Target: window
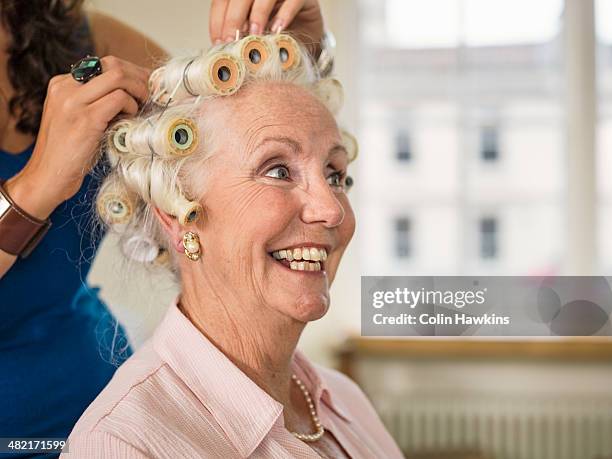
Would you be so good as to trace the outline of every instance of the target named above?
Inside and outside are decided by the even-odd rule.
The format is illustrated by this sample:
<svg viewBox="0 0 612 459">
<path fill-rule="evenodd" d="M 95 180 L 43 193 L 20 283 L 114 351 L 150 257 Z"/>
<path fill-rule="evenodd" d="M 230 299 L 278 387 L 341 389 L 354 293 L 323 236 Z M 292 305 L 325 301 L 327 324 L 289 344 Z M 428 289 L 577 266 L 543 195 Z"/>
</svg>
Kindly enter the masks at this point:
<svg viewBox="0 0 612 459">
<path fill-rule="evenodd" d="M 362 227 L 363 246 L 376 258 L 376 270 L 401 275 L 438 271 L 450 274 L 511 272 L 518 274 L 560 270 L 566 250 L 562 221 L 567 207 L 564 200 L 566 168 L 566 119 L 564 97 L 564 57 L 566 46 L 562 36 L 563 0 L 425 0 L 359 0 L 360 25 L 353 50 L 361 57 L 355 62 L 359 67 L 359 134 L 363 148 L 381 153 L 360 156 L 359 169 L 368 182 L 361 195 L 362 219 L 372 222 L 391 214 L 382 230 L 374 224 Z M 609 222 L 612 229 L 612 183 L 609 179 Z M 410 223 L 396 222 L 396 217 L 409 217 Z M 514 222 L 530 221 L 530 230 Z M 612 95 L 612 75 L 605 86 Z M 609 159 L 612 165 L 612 148 L 607 148 Z M 482 225 L 483 217 L 495 217 Z M 512 256 L 520 250 L 526 253 L 522 256 Z"/>
<path fill-rule="evenodd" d="M 411 246 L 411 220 L 405 217 L 401 217 L 395 219 L 395 253 L 398 258 L 406 258 L 410 257 L 412 251 Z"/>
<path fill-rule="evenodd" d="M 381 16 L 386 25 L 385 33 L 377 38 L 382 42 L 400 48 L 451 48 L 463 44 L 471 47 L 478 46 L 519 45 L 544 42 L 552 39 L 557 35 L 559 28 L 559 19 L 563 5 L 562 0 L 513 0 L 432 0 L 424 1 L 392 0 L 360 0 L 364 3 L 379 4 L 384 8 Z M 602 9 L 601 22 L 609 23 L 605 14 L 612 9 Z M 371 14 L 364 19 L 375 22 L 379 15 Z M 598 0 L 602 3 L 610 0 Z"/>
<path fill-rule="evenodd" d="M 410 142 L 408 135 L 405 131 L 400 131 L 396 137 L 396 154 L 397 160 L 401 162 L 410 160 L 412 156 Z"/>
<path fill-rule="evenodd" d="M 480 255 L 482 259 L 493 259 L 497 257 L 498 251 L 498 223 L 496 218 L 487 217 L 480 220 Z"/>
<path fill-rule="evenodd" d="M 489 126 L 481 129 L 480 145 L 481 157 L 484 161 L 493 161 L 497 160 L 499 156 L 498 147 L 498 133 L 497 128 Z"/>
</svg>

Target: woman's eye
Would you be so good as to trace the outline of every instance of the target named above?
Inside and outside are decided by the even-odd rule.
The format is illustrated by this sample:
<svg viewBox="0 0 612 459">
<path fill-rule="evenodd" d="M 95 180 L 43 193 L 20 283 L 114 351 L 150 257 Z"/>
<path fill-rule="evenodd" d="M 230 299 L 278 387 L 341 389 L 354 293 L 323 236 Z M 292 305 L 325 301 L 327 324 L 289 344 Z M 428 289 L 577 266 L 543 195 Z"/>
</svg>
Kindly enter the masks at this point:
<svg viewBox="0 0 612 459">
<path fill-rule="evenodd" d="M 265 175 L 268 177 L 277 178 L 275 179 L 287 180 L 289 177 L 289 172 L 286 166 L 276 166 L 269 170 Z"/>
<path fill-rule="evenodd" d="M 343 174 L 340 172 L 335 172 L 328 177 L 328 182 L 331 186 L 336 187 L 342 187 L 344 186 L 343 179 Z"/>
</svg>

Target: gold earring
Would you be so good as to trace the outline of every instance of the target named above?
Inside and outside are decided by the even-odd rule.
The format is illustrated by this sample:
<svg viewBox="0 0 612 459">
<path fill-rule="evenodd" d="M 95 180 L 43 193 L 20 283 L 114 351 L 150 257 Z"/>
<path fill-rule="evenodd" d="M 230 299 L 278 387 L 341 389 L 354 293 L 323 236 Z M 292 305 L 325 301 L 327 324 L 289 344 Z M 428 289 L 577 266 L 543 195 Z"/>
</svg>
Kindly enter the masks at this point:
<svg viewBox="0 0 612 459">
<path fill-rule="evenodd" d="M 184 254 L 191 260 L 194 261 L 198 261 L 201 255 L 201 250 L 199 236 L 193 232 L 189 231 L 184 234 L 183 239 Z"/>
</svg>

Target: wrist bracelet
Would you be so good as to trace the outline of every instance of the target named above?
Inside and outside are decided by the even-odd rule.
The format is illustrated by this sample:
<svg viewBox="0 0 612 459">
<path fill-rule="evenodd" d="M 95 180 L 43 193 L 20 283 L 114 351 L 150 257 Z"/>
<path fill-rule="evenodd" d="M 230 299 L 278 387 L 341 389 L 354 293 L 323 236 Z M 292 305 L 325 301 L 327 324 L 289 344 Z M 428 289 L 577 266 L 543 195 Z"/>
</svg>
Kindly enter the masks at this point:
<svg viewBox="0 0 612 459">
<path fill-rule="evenodd" d="M 10 254 L 26 258 L 32 251 L 44 236 L 51 225 L 51 219 L 41 220 L 30 215 L 22 209 L 13 201 L 4 188 L 5 180 L 0 180 L 0 249 Z"/>
</svg>

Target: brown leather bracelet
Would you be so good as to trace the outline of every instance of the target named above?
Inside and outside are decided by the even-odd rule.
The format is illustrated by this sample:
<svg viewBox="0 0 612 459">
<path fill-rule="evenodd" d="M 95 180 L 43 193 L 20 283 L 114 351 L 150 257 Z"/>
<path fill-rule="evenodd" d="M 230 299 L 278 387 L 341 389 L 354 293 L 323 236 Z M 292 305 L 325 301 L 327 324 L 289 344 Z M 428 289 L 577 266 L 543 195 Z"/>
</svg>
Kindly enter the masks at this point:
<svg viewBox="0 0 612 459">
<path fill-rule="evenodd" d="M 19 207 L 11 198 L 3 187 L 5 180 L 0 180 L 0 249 L 10 254 L 24 258 L 28 256 L 44 236 L 51 225 L 51 221 L 48 219 L 44 221 L 33 217 Z"/>
</svg>

